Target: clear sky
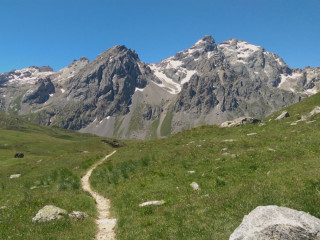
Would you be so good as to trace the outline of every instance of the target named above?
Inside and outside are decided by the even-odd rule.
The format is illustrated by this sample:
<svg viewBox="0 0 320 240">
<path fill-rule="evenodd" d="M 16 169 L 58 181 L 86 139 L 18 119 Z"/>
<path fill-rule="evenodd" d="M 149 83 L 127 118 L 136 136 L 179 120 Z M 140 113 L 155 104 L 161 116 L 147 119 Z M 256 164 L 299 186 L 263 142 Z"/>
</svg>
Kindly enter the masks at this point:
<svg viewBox="0 0 320 240">
<path fill-rule="evenodd" d="M 38 66 L 49 65 L 56 71 L 66 66 L 73 60 L 85 56 L 92 60 L 103 51 L 115 45 L 123 44 L 137 52 L 141 60 L 148 63 L 157 62 L 191 46 L 199 39 L 205 35 L 211 35 L 218 43 L 231 38 L 241 39 L 256 45 L 262 46 L 268 51 L 274 52 L 284 59 L 289 66 L 303 68 L 309 65 L 315 67 L 320 66 L 320 0 L 0 0 L 0 72 L 4 72 L 34 65 Z"/>
</svg>

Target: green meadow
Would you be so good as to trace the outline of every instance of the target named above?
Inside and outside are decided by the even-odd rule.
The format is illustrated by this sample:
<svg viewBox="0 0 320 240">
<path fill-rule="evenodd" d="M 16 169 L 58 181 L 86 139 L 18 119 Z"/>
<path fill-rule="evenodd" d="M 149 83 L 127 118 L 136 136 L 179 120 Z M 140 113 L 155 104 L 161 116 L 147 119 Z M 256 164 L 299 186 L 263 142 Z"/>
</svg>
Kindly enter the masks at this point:
<svg viewBox="0 0 320 240">
<path fill-rule="evenodd" d="M 111 215 L 118 219 L 116 228 L 117 240 L 184 239 L 190 240 L 211 239 L 227 239 L 241 222 L 243 217 L 259 205 L 273 205 L 284 206 L 307 212 L 316 217 L 320 217 L 320 115 L 316 115 L 306 121 L 290 124 L 320 104 L 320 95 L 318 94 L 288 108 L 291 117 L 277 121 L 273 119 L 281 113 L 281 110 L 264 120 L 264 125 L 257 124 L 228 128 L 220 128 L 216 126 L 199 126 L 163 139 L 144 141 L 127 140 L 110 159 L 93 171 L 90 181 L 94 189 L 111 200 Z M 105 139 L 89 135 L 53 128 L 37 126 L 18 117 L 0 113 L 0 239 L 94 239 L 97 228 L 94 221 L 97 215 L 94 200 L 81 189 L 80 179 L 94 163 L 113 150 L 111 146 L 100 140 Z M 87 212 L 90 216 L 82 221 L 74 221 L 68 217 L 49 223 L 33 223 L 32 219 L 40 208 L 49 204 L 55 205 L 70 212 L 76 210 Z M 150 200 L 165 200 L 165 205 L 139 208 L 139 204 Z M 14 158 L 16 152 L 24 152 L 25 158 Z M 199 185 L 200 190 L 196 191 L 190 185 L 193 181 Z M 21 174 L 20 178 L 10 179 L 11 174 Z"/>
</svg>

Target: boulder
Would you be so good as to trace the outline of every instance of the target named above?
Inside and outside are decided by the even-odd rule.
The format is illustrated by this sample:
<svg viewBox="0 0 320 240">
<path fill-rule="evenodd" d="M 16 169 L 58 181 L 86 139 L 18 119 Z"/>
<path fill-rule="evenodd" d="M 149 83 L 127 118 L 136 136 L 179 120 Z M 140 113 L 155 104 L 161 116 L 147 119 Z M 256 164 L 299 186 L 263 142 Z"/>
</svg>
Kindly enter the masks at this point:
<svg viewBox="0 0 320 240">
<path fill-rule="evenodd" d="M 78 221 L 81 220 L 86 219 L 84 218 L 88 217 L 88 214 L 84 212 L 78 211 L 73 211 L 73 212 L 68 215 L 68 216 L 74 220 Z"/>
<path fill-rule="evenodd" d="M 32 222 L 46 222 L 56 220 L 61 218 L 68 213 L 67 212 L 66 210 L 65 210 L 52 205 L 46 205 L 46 206 L 39 210 L 35 217 L 32 218 Z"/>
<path fill-rule="evenodd" d="M 275 120 L 280 120 L 291 116 L 289 114 L 287 111 L 283 111 Z"/>
<path fill-rule="evenodd" d="M 219 126 L 223 128 L 225 127 L 229 127 L 240 126 L 247 124 L 251 124 L 258 123 L 260 122 L 260 120 L 250 117 L 241 117 L 239 118 L 238 118 L 232 121 L 228 121 L 224 122 Z"/>
<path fill-rule="evenodd" d="M 310 113 L 303 115 L 302 114 L 301 120 L 302 120 L 304 121 L 313 116 L 320 113 L 320 107 L 318 106 L 314 108 Z"/>
<path fill-rule="evenodd" d="M 291 209 L 290 208 L 274 206 L 259 206 L 247 215 L 244 218 L 240 225 L 232 234 L 228 240 L 254 240 L 258 239 L 269 240 L 281 239 L 296 240 L 320 240 L 320 219 L 314 217 L 304 212 Z"/>
</svg>

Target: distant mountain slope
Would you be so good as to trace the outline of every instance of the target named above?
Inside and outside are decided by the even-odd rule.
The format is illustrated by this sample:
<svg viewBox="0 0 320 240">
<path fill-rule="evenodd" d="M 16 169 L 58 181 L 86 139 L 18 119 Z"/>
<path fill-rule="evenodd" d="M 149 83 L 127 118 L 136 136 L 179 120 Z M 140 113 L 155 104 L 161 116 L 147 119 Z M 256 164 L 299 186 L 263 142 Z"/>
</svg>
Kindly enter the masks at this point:
<svg viewBox="0 0 320 240">
<path fill-rule="evenodd" d="M 0 109 L 18 113 L 45 125 L 51 125 L 98 134 L 98 135 L 140 139 L 162 137 L 196 125 L 220 123 L 237 117 L 247 115 L 260 118 L 302 99 L 319 91 L 320 87 L 320 68 L 292 69 L 276 54 L 268 52 L 263 48 L 233 38 L 217 45 L 211 36 L 205 36 L 188 49 L 181 52 L 158 63 L 150 64 L 142 63 L 135 52 L 121 45 L 113 47 L 101 54 L 92 62 L 85 58 L 73 62 L 67 67 L 57 72 L 48 67 L 32 67 L 0 74 Z"/>
</svg>

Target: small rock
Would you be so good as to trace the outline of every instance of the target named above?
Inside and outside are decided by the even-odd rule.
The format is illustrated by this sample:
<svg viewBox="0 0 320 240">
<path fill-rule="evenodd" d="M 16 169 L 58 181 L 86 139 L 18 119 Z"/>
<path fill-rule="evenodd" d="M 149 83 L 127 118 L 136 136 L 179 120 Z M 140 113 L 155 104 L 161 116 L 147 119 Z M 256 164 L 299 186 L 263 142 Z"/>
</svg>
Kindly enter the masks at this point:
<svg viewBox="0 0 320 240">
<path fill-rule="evenodd" d="M 222 148 L 221 151 L 227 151 L 229 149 L 227 148 Z"/>
<path fill-rule="evenodd" d="M 33 219 L 32 217 L 32 222 L 46 222 L 56 220 L 61 218 L 68 213 L 67 212 L 66 210 L 65 210 L 52 205 L 46 205 L 46 206 L 39 210 L 35 217 Z"/>
<path fill-rule="evenodd" d="M 263 122 L 259 123 L 259 126 L 261 127 L 267 125 Z"/>
<path fill-rule="evenodd" d="M 42 159 L 41 159 L 36 162 L 39 163 L 43 161 Z"/>
<path fill-rule="evenodd" d="M 248 133 L 247 136 L 252 136 L 258 134 L 256 133 Z"/>
<path fill-rule="evenodd" d="M 276 150 L 271 148 L 268 148 L 268 151 L 275 152 L 276 152 Z"/>
<path fill-rule="evenodd" d="M 0 210 L 5 209 L 7 209 L 7 206 L 2 206 L 1 205 Z"/>
<path fill-rule="evenodd" d="M 271 172 L 269 170 L 267 173 L 267 176 L 269 176 Z"/>
<path fill-rule="evenodd" d="M 38 188 L 37 186 L 34 186 L 30 187 L 30 191 L 31 190 Z"/>
<path fill-rule="evenodd" d="M 232 158 L 236 158 L 238 156 L 236 154 L 232 154 L 231 156 Z"/>
<path fill-rule="evenodd" d="M 200 189 L 199 185 L 195 182 L 193 182 L 189 185 L 194 189 L 192 190 L 199 191 Z"/>
<path fill-rule="evenodd" d="M 230 153 L 226 152 L 222 153 L 223 157 L 224 156 L 230 155 Z"/>
<path fill-rule="evenodd" d="M 234 139 L 226 139 L 221 142 L 233 142 L 237 140 Z"/>
<path fill-rule="evenodd" d="M 293 126 L 298 125 L 296 124 L 298 123 L 294 122 L 289 125 Z"/>
<path fill-rule="evenodd" d="M 157 201 L 159 200 L 154 200 L 156 201 L 149 201 L 139 204 L 139 207 L 141 207 L 153 205 L 157 206 L 162 205 L 166 202 L 163 200 Z"/>
<path fill-rule="evenodd" d="M 196 172 L 193 170 L 187 172 L 190 174 L 194 174 Z"/>
<path fill-rule="evenodd" d="M 78 211 L 73 211 L 73 212 L 69 214 L 69 217 L 77 221 L 79 220 L 83 220 L 84 218 L 88 217 L 88 214 L 84 212 Z"/>
<path fill-rule="evenodd" d="M 22 175 L 20 174 L 12 174 L 11 176 L 10 174 L 10 179 L 15 179 L 20 177 Z"/>
<path fill-rule="evenodd" d="M 15 153 L 14 158 L 24 158 L 24 153 L 23 153 L 17 152 L 19 153 Z"/>
<path fill-rule="evenodd" d="M 290 117 L 289 113 L 287 111 L 283 111 L 275 120 L 279 120 Z"/>
<path fill-rule="evenodd" d="M 243 220 L 239 227 L 233 232 L 229 239 L 230 240 L 244 240 L 263 239 L 265 240 L 278 239 L 303 240 L 320 239 L 320 235 L 319 231 L 320 227 L 320 219 L 303 212 L 284 207 L 272 206 L 259 206 L 243 218 Z"/>
</svg>

